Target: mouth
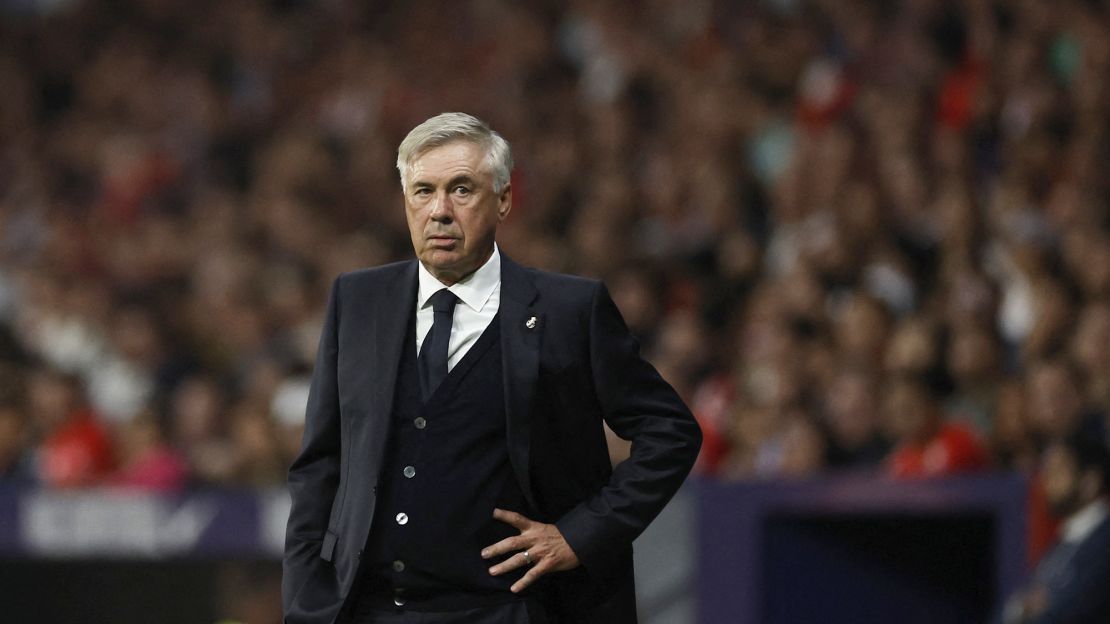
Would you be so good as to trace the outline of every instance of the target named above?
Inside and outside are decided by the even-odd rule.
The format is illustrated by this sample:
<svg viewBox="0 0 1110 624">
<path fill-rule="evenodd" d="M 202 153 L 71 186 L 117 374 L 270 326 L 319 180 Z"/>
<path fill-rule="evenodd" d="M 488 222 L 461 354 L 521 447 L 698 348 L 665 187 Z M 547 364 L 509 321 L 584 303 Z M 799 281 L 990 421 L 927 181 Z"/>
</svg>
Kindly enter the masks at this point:
<svg viewBox="0 0 1110 624">
<path fill-rule="evenodd" d="M 456 237 L 443 235 L 433 235 L 426 238 L 428 244 L 435 246 L 451 246 L 458 240 Z"/>
</svg>

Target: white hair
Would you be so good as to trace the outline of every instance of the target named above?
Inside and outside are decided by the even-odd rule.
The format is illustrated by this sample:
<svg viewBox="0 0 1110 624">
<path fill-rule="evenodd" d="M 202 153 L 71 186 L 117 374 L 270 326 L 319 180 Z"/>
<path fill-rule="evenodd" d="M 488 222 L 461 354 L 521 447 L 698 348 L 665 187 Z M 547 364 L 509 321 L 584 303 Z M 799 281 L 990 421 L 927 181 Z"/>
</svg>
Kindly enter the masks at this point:
<svg viewBox="0 0 1110 624">
<path fill-rule="evenodd" d="M 470 142 L 486 150 L 484 165 L 493 178 L 493 191 L 498 194 L 508 185 L 513 164 L 510 146 L 506 140 L 481 120 L 468 114 L 456 112 L 448 112 L 432 117 L 411 130 L 399 146 L 396 165 L 399 172 L 403 189 L 407 189 L 408 177 L 414 160 L 427 151 L 457 141 Z"/>
</svg>

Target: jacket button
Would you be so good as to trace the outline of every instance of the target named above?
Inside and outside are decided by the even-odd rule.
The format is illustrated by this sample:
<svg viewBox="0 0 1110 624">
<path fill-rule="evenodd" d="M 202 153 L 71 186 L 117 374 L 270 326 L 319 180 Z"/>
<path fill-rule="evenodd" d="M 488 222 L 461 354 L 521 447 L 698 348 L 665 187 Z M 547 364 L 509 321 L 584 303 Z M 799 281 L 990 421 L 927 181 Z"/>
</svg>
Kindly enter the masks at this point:
<svg viewBox="0 0 1110 624">
<path fill-rule="evenodd" d="M 414 419 L 414 425 L 416 428 L 421 430 L 425 428 L 427 423 L 426 419 L 423 417 L 418 417 Z"/>
<path fill-rule="evenodd" d="M 361 559 L 363 555 L 363 549 L 362 551 L 361 549 L 357 552 L 356 557 L 357 560 L 361 560 Z"/>
</svg>

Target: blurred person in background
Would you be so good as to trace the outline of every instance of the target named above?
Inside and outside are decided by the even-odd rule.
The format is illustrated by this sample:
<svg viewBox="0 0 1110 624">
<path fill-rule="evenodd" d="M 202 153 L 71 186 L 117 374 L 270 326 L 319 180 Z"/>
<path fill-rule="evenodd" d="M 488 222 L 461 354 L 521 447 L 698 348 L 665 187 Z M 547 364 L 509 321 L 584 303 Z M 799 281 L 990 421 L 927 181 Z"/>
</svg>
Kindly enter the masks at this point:
<svg viewBox="0 0 1110 624">
<path fill-rule="evenodd" d="M 1078 326 L 1075 331 L 1070 348 L 1070 354 L 1081 371 L 1087 390 L 1084 398 L 1088 405 L 1104 417 L 1110 417 L 1110 301 L 1097 300 L 1090 303 L 1080 312 Z"/>
<path fill-rule="evenodd" d="M 1078 432 L 1097 439 L 1105 438 L 1106 424 L 1103 417 L 1088 405 L 1086 395 L 1082 390 L 1078 371 L 1071 361 L 1063 357 L 1055 357 L 1034 362 L 1028 368 L 1025 378 L 1025 397 L 1031 429 L 1037 443 L 1042 447 L 1051 441 L 1064 438 Z"/>
<path fill-rule="evenodd" d="M 997 395 L 1000 383 L 1003 378 L 1001 343 L 991 330 L 980 323 L 967 323 L 950 328 L 950 335 L 945 364 L 952 381 L 953 393 L 946 401 L 946 410 L 959 420 L 970 426 L 982 436 L 989 437 L 993 434 L 998 399 Z"/>
<path fill-rule="evenodd" d="M 1039 452 L 1034 433 L 1029 420 L 1025 389 L 1019 381 L 1009 380 L 999 386 L 992 422 L 993 427 L 990 440 L 993 455 L 1000 466 L 1019 470 L 1026 474 L 1032 474 L 1035 470 Z"/>
<path fill-rule="evenodd" d="M 940 391 L 948 380 L 943 378 L 945 373 L 942 333 L 942 327 L 926 315 L 919 314 L 901 319 L 897 324 L 886 346 L 883 362 L 883 369 L 889 375 L 895 376 L 918 377 L 933 382 L 932 391 Z"/>
<path fill-rule="evenodd" d="M 241 485 L 257 487 L 278 486 L 284 481 L 288 464 L 282 448 L 276 423 L 270 416 L 269 411 L 262 406 L 248 402 L 240 402 L 229 411 L 229 439 L 232 445 L 233 463 L 231 482 Z"/>
<path fill-rule="evenodd" d="M 911 376 L 899 376 L 888 382 L 885 390 L 884 403 L 885 422 L 896 445 L 886 461 L 888 472 L 897 477 L 937 477 L 984 470 L 988 467 L 987 455 L 976 434 L 965 426 L 948 420 L 939 400 L 923 378 Z"/>
<path fill-rule="evenodd" d="M 1110 507 L 1106 498 L 1110 490 L 1110 457 L 1104 440 L 1091 438 L 1083 434 L 1075 434 L 1052 442 L 1042 454 L 1040 472 L 1049 509 L 1061 522 L 1058 540 L 1038 564 L 1028 585 L 1006 601 L 1000 620 L 1004 624 L 1081 624 L 1110 621 L 1110 559 Z"/>
<path fill-rule="evenodd" d="M 879 466 L 890 450 L 890 445 L 882 433 L 877 378 L 863 369 L 850 367 L 838 373 L 824 393 L 824 424 L 829 433 L 828 457 L 830 467 L 837 469 L 867 469 Z"/>
<path fill-rule="evenodd" d="M 116 458 L 110 433 L 89 405 L 79 379 L 75 376 L 41 366 L 28 374 L 28 407 L 33 436 L 37 443 L 34 453 L 34 464 L 37 481 L 55 487 L 74 487 L 99 485 L 115 466 Z"/>
<path fill-rule="evenodd" d="M 840 356 L 848 364 L 863 367 L 873 367 L 881 362 L 891 324 L 889 312 L 881 301 L 873 297 L 860 293 L 854 293 L 848 297 L 835 317 L 833 331 Z"/>
<path fill-rule="evenodd" d="M 821 474 L 827 465 L 827 450 L 828 444 L 824 431 L 819 427 L 817 422 L 800 410 L 787 416 L 787 421 L 783 428 L 781 447 L 781 458 L 776 474 L 786 478 L 800 478 L 811 477 Z"/>
<path fill-rule="evenodd" d="M 185 458 L 177 449 L 169 444 L 162 430 L 162 425 L 152 411 L 144 410 L 117 429 L 119 460 L 119 466 L 106 480 L 106 484 L 116 487 L 153 492 L 177 492 L 186 486 L 189 476 L 189 468 Z"/>
<path fill-rule="evenodd" d="M 13 397 L 0 396 L 0 482 L 26 484 L 33 483 L 34 477 L 27 440 L 29 431 L 23 403 Z"/>
<path fill-rule="evenodd" d="M 169 400 L 169 432 L 173 445 L 183 453 L 189 463 L 192 479 L 203 484 L 213 484 L 230 482 L 234 476 L 236 455 L 233 444 L 227 434 L 227 410 L 225 392 L 215 380 L 205 375 L 196 375 L 184 379 L 176 388 Z"/>
</svg>

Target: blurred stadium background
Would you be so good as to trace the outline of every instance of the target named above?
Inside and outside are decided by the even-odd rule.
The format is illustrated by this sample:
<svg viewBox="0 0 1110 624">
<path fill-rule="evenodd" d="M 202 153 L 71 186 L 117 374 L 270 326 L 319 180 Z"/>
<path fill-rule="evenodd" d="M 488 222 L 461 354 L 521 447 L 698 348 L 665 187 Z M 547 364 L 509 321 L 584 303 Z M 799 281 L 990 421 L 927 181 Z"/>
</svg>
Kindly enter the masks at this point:
<svg viewBox="0 0 1110 624">
<path fill-rule="evenodd" d="M 1110 402 L 1110 2 L 1080 0 L 809 0 L 352 1 L 348 0 L 0 0 L 0 620 L 16 622 L 278 622 L 284 472 L 298 446 L 306 389 L 328 285 L 338 272 L 410 256 L 394 160 L 396 145 L 412 125 L 443 110 L 465 110 L 486 119 L 513 144 L 515 208 L 499 244 L 520 263 L 604 278 L 650 359 L 693 407 L 707 435 L 696 478 L 641 540 L 638 565 L 643 622 L 812 621 L 983 622 L 1024 579 L 1052 541 L 1057 524 L 1048 513 L 1039 472 L 1046 442 L 1081 431 L 1105 441 Z M 869 595 L 889 602 L 868 607 L 897 618 L 877 620 L 844 605 Z"/>
</svg>

